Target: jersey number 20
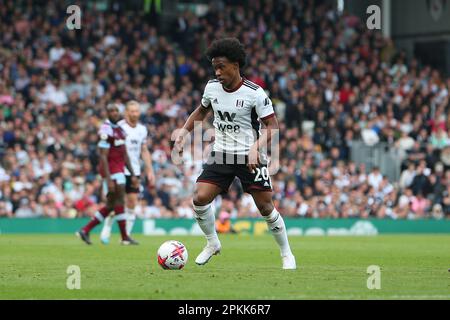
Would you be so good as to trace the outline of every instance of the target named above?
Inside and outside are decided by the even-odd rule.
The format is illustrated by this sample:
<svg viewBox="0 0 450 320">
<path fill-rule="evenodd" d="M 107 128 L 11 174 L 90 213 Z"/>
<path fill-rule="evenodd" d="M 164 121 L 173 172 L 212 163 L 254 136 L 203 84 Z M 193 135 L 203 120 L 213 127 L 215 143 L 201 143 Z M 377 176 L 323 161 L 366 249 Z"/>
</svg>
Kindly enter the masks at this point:
<svg viewBox="0 0 450 320">
<path fill-rule="evenodd" d="M 253 172 L 255 173 L 256 170 L 256 175 L 254 181 L 256 182 L 263 181 L 261 180 L 267 181 L 269 178 L 269 174 L 268 169 L 267 167 L 264 167 L 260 168 L 256 168 Z"/>
</svg>

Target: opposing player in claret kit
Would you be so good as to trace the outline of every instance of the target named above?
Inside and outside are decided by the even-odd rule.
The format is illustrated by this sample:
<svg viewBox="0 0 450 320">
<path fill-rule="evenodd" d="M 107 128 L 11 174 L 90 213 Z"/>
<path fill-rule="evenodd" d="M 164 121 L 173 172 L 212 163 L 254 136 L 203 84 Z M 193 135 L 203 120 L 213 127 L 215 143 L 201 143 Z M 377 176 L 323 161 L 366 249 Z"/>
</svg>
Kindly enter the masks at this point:
<svg viewBox="0 0 450 320">
<path fill-rule="evenodd" d="M 132 176 L 129 170 L 125 169 L 126 181 L 125 189 L 126 195 L 125 203 L 126 223 L 127 233 L 130 237 L 136 217 L 134 210 L 138 202 L 138 198 L 140 190 L 139 182 L 141 173 L 141 157 L 143 161 L 149 189 L 154 186 L 155 178 L 152 166 L 151 156 L 147 146 L 147 139 L 148 133 L 147 129 L 143 124 L 139 123 L 140 113 L 140 104 L 136 101 L 132 100 L 127 103 L 125 109 L 125 118 L 119 121 L 118 125 L 125 131 L 126 135 L 125 145 L 134 173 L 137 177 L 135 186 L 132 182 Z M 110 239 L 111 231 L 114 220 L 114 216 L 110 215 L 105 219 L 100 237 L 103 244 L 108 244 Z"/>
<path fill-rule="evenodd" d="M 103 178 L 107 188 L 106 200 L 106 205 L 98 211 L 94 215 L 90 222 L 76 233 L 86 244 L 92 244 L 89 234 L 91 230 L 99 224 L 109 215 L 111 211 L 115 211 L 116 220 L 118 223 L 121 235 L 121 244 L 126 245 L 138 244 L 127 234 L 126 227 L 126 216 L 124 209 L 125 181 L 126 182 L 124 171 L 126 166 L 131 174 L 131 183 L 136 186 L 138 182 L 130 162 L 125 145 L 126 132 L 117 124 L 120 119 L 119 107 L 115 104 L 109 104 L 107 107 L 108 119 L 102 125 L 99 131 L 99 136 L 100 140 L 98 144 L 100 159 L 99 169 L 100 173 Z"/>
<path fill-rule="evenodd" d="M 240 179 L 244 191 L 251 194 L 258 208 L 280 248 L 283 269 L 296 269 L 296 263 L 295 258 L 291 251 L 283 218 L 274 206 L 272 199 L 272 187 L 267 165 L 267 156 L 260 150 L 262 146 L 268 146 L 278 127 L 278 123 L 270 100 L 263 89 L 251 81 L 244 79 L 241 75 L 240 69 L 245 65 L 246 55 L 243 45 L 236 38 L 224 38 L 213 42 L 205 54 L 211 62 L 215 73 L 216 79 L 209 81 L 206 85 L 200 106 L 190 115 L 185 124 L 175 138 L 175 148 L 177 152 L 182 152 L 186 135 L 194 129 L 194 122 L 203 121 L 209 112 L 213 111 L 214 115 L 215 139 L 210 157 L 203 167 L 203 171 L 197 180 L 193 200 L 193 205 L 196 219 L 207 240 L 207 245 L 195 260 L 197 264 L 202 265 L 206 264 L 212 256 L 221 252 L 221 244 L 215 229 L 215 217 L 212 205 L 213 200 L 220 194 L 227 191 L 236 176 Z M 261 135 L 260 126 L 262 121 L 267 129 Z"/>
</svg>

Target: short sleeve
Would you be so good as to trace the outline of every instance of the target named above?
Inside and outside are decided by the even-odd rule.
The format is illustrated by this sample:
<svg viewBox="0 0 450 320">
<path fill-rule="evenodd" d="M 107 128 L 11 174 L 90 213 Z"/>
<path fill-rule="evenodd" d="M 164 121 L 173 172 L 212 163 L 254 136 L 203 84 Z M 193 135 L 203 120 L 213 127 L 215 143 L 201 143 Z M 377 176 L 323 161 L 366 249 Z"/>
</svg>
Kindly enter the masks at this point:
<svg viewBox="0 0 450 320">
<path fill-rule="evenodd" d="M 109 137 L 112 136 L 112 128 L 106 124 L 103 124 L 98 132 L 99 138 L 98 147 L 103 148 L 109 149 L 110 148 Z"/>
<path fill-rule="evenodd" d="M 258 88 L 257 93 L 256 104 L 255 106 L 258 117 L 262 120 L 269 118 L 275 115 L 272 103 L 270 99 L 262 88 Z"/>
<path fill-rule="evenodd" d="M 212 98 L 210 94 L 210 83 L 208 83 L 205 87 L 201 102 L 201 104 L 204 108 L 208 108 L 210 107 Z"/>
</svg>

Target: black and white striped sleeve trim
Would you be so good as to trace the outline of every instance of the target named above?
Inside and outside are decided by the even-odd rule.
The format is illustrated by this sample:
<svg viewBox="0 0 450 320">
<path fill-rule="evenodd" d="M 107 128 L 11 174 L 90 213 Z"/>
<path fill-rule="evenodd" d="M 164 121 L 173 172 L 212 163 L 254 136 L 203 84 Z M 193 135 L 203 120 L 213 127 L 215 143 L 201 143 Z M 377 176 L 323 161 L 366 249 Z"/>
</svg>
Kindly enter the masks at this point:
<svg viewBox="0 0 450 320">
<path fill-rule="evenodd" d="M 259 87 L 259 86 L 252 82 L 248 80 L 244 80 L 243 83 L 244 86 L 251 88 L 251 89 L 256 91 Z"/>
</svg>

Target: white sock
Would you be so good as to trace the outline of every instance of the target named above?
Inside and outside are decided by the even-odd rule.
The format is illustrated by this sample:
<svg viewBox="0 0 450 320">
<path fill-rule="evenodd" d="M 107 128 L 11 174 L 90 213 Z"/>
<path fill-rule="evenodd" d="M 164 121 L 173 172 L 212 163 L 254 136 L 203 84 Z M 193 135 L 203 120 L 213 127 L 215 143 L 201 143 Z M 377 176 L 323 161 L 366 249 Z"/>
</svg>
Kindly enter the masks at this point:
<svg viewBox="0 0 450 320">
<path fill-rule="evenodd" d="M 126 226 L 126 231 L 128 235 L 129 236 L 130 236 L 136 219 L 136 215 L 135 214 L 134 209 L 129 208 L 125 208 L 125 211 L 127 215 Z"/>
<path fill-rule="evenodd" d="M 273 235 L 276 241 L 280 248 L 281 256 L 286 256 L 292 254 L 289 244 L 285 225 L 284 221 L 282 217 L 275 207 L 274 209 L 269 215 L 264 217 L 267 223 L 269 229 Z"/>
<path fill-rule="evenodd" d="M 216 247 L 220 245 L 220 242 L 218 238 L 215 226 L 215 215 L 211 203 L 204 206 L 197 206 L 193 203 L 193 208 L 195 212 L 195 217 L 197 221 L 207 240 L 208 245 Z"/>
<path fill-rule="evenodd" d="M 111 235 L 112 226 L 114 222 L 114 217 L 110 215 L 104 219 L 104 222 L 102 230 L 100 236 L 103 239 L 109 239 Z"/>
</svg>

